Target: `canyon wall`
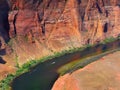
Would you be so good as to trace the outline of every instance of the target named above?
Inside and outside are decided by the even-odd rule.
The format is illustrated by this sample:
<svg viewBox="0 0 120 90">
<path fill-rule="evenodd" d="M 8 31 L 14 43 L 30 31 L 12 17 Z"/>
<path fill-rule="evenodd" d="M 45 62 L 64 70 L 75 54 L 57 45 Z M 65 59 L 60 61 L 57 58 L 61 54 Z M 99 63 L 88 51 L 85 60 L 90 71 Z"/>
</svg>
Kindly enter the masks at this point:
<svg viewBox="0 0 120 90">
<path fill-rule="evenodd" d="M 18 63 L 21 65 L 26 62 L 33 59 L 37 59 L 43 56 L 50 55 L 63 50 L 68 50 L 68 49 L 80 47 L 84 45 L 98 43 L 106 38 L 111 37 L 116 37 L 120 36 L 120 0 L 1 0 L 0 3 L 0 34 L 1 48 L 0 52 L 3 53 L 3 51 L 5 52 L 1 57 L 6 61 L 8 65 L 14 67 L 16 64 L 16 58 Z"/>
</svg>

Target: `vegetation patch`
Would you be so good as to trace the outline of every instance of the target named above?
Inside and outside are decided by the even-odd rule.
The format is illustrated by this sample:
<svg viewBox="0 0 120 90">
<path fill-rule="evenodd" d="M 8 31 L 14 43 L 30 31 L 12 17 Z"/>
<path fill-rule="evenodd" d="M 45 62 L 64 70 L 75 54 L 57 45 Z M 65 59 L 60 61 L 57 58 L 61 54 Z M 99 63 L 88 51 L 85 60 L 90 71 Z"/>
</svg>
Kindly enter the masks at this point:
<svg viewBox="0 0 120 90">
<path fill-rule="evenodd" d="M 103 40 L 102 44 L 104 44 L 115 41 L 116 40 L 120 38 L 118 37 L 119 38 L 110 37 L 108 38 L 107 38 L 104 40 Z"/>
<path fill-rule="evenodd" d="M 67 73 L 71 73 L 76 70 L 82 68 L 87 65 L 90 64 L 90 63 L 100 59 L 102 57 L 106 55 L 114 52 L 120 50 L 120 49 L 114 49 L 116 50 L 107 51 L 103 53 L 99 54 L 100 53 L 96 53 L 90 57 L 84 58 L 85 57 L 82 58 L 69 63 L 59 68 L 57 72 L 61 75 L 59 76 L 61 76 Z"/>
</svg>

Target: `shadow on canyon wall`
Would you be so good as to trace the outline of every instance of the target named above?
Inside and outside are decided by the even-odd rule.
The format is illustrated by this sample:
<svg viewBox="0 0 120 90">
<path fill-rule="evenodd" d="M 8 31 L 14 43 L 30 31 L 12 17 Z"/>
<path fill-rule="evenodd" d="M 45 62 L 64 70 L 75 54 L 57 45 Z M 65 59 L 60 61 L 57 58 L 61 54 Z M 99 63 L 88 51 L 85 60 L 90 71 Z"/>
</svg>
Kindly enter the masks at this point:
<svg viewBox="0 0 120 90">
<path fill-rule="evenodd" d="M 9 37 L 9 28 L 10 30 L 9 26 L 8 15 L 10 8 L 7 0 L 0 0 L 0 64 L 5 64 L 6 62 L 7 61 L 3 60 L 2 56 L 6 54 L 5 46 L 4 49 L 2 46 L 4 46 L 4 44 L 8 42 L 10 38 Z"/>
<path fill-rule="evenodd" d="M 8 42 L 9 40 L 9 25 L 8 16 L 9 10 L 10 8 L 8 3 L 7 0 L 0 0 L 0 37 L 2 37 L 5 42 Z"/>
<path fill-rule="evenodd" d="M 0 64 L 5 64 L 7 62 L 1 58 L 3 57 L 0 57 Z"/>
</svg>

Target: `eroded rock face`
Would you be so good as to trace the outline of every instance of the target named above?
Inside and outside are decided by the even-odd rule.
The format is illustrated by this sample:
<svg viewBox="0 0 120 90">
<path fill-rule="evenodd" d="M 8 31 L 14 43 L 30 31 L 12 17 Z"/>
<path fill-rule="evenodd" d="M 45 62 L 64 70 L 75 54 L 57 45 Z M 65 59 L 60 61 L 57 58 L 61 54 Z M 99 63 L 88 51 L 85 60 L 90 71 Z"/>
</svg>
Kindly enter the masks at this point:
<svg viewBox="0 0 120 90">
<path fill-rule="evenodd" d="M 12 4 L 12 10 L 9 15 L 10 27 L 10 36 L 13 37 L 17 35 L 18 36 L 22 36 L 27 37 L 30 42 L 35 42 L 35 40 L 37 40 L 43 43 L 48 47 L 54 50 L 65 47 L 73 47 L 80 46 L 84 44 L 99 42 L 107 37 L 117 37 L 120 31 L 120 27 L 119 23 L 120 19 L 119 15 L 120 13 L 120 6 L 119 8 L 120 1 L 118 0 L 45 0 L 17 0 L 11 0 Z"/>
<path fill-rule="evenodd" d="M 118 5 L 120 2 L 119 0 L 113 0 L 109 1 L 105 0 L 98 0 L 100 1 L 94 0 L 89 0 L 88 4 L 87 5 L 84 17 L 83 25 L 84 23 L 85 28 L 88 32 L 86 36 L 87 36 L 89 41 L 88 43 L 96 43 L 94 42 L 99 41 L 107 37 L 113 36 L 114 37 L 118 36 L 119 35 L 115 32 L 118 32 L 119 34 L 120 30 L 119 32 L 120 22 L 119 24 L 120 18 L 119 16 L 120 12 L 120 7 Z M 85 38 L 86 40 L 86 37 Z"/>
<path fill-rule="evenodd" d="M 80 47 L 84 45 L 89 44 L 97 43 L 101 41 L 106 38 L 113 36 L 113 37 L 117 37 L 120 33 L 120 0 L 1 0 L 0 3 L 0 39 L 3 48 L 8 47 L 8 46 L 4 45 L 8 40 L 9 42 L 9 37 L 11 38 L 9 43 L 10 44 L 8 45 L 13 48 L 8 48 L 6 49 L 9 54 L 11 53 L 11 55 L 3 56 L 4 60 L 8 62 L 10 62 L 17 57 L 19 58 L 18 62 L 21 65 L 29 60 L 33 59 L 37 59 L 43 56 L 54 54 L 54 52 L 56 52 L 69 49 L 75 47 Z M 8 10 L 9 12 L 9 18 L 8 15 Z M 9 25 L 8 22 L 8 18 L 9 20 Z"/>
<path fill-rule="evenodd" d="M 119 3 L 120 5 L 120 0 L 11 0 L 11 13 L 10 11 L 9 16 L 10 31 L 9 33 L 11 38 L 18 36 L 17 37 L 19 42 L 23 42 L 21 41 L 24 37 L 29 43 L 34 43 L 35 46 L 37 42 L 41 43 L 36 45 L 38 45 L 48 49 L 47 50 L 51 52 L 58 51 L 71 48 L 74 47 L 79 47 L 84 45 L 85 44 L 90 44 L 97 43 L 106 38 L 113 36 L 113 37 L 117 37 L 120 33 L 120 22 L 119 24 L 120 18 L 120 10 Z M 17 53 L 19 57 L 19 49 Z M 22 44 L 24 45 L 24 41 Z M 27 49 L 24 50 L 28 51 Z"/>
</svg>

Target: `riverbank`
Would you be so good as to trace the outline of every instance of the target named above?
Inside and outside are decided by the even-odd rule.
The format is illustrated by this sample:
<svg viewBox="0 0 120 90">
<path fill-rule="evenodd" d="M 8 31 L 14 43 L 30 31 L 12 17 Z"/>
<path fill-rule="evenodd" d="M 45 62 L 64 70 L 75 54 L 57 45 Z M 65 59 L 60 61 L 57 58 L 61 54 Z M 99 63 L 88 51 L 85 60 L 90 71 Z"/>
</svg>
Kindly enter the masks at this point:
<svg viewBox="0 0 120 90">
<path fill-rule="evenodd" d="M 2 90 L 8 90 L 11 88 L 9 86 L 11 81 L 16 77 L 17 77 L 22 74 L 29 71 L 31 68 L 32 67 L 36 66 L 38 63 L 45 62 L 47 60 L 49 60 L 53 58 L 62 56 L 68 53 L 71 53 L 84 50 L 86 48 L 96 46 L 94 45 L 87 45 L 87 46 L 80 48 L 75 48 L 68 50 L 66 50 L 62 52 L 58 53 L 54 53 L 54 55 L 52 56 L 43 57 L 42 59 L 38 60 L 32 60 L 20 67 L 18 65 L 18 69 L 15 74 L 11 74 L 7 76 L 7 78 L 1 81 L 1 86 L 0 84 L 1 87 L 0 88 L 2 88 Z M 105 43 L 103 44 L 111 42 L 115 40 L 117 40 L 113 38 L 111 39 L 107 39 L 103 42 Z"/>
<path fill-rule="evenodd" d="M 5 79 L 3 79 L 0 83 L 0 90 L 10 90 L 11 89 L 10 84 L 14 78 L 15 78 L 21 75 L 22 74 L 27 72 L 31 70 L 31 68 L 35 66 L 40 63 L 45 62 L 47 60 L 48 60 L 58 57 L 62 56 L 68 53 L 72 53 L 78 51 L 84 50 L 86 47 L 81 47 L 83 48 L 76 48 L 68 50 L 67 50 L 60 52 L 54 53 L 54 55 L 44 57 L 38 60 L 31 60 L 28 62 L 24 64 L 20 67 L 18 65 L 18 69 L 15 73 L 7 75 Z"/>
<path fill-rule="evenodd" d="M 69 63 L 65 65 L 64 65 L 58 69 L 58 74 L 59 72 L 60 76 L 64 76 L 63 75 L 68 73 L 72 73 L 77 70 L 80 69 L 84 68 L 86 66 L 91 63 L 100 59 L 100 58 L 108 55 L 115 52 L 120 51 L 120 47 L 119 49 L 109 50 L 105 52 L 101 53 L 99 53 L 99 52 L 94 54 L 89 57 L 79 59 Z"/>
<path fill-rule="evenodd" d="M 65 75 L 60 77 L 55 83 L 52 89 L 53 90 L 66 90 L 64 89 L 69 90 L 120 90 L 120 68 L 119 70 L 120 66 L 120 51 L 119 51 L 112 53 L 105 56 L 99 59 L 99 60 L 92 63 L 83 68 L 73 72 L 74 73 L 70 73 L 66 74 Z"/>
</svg>

